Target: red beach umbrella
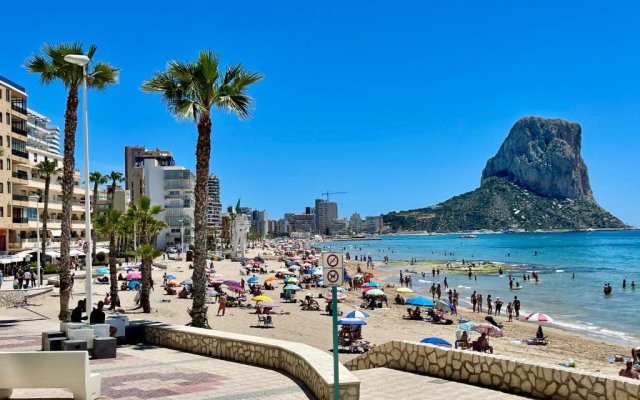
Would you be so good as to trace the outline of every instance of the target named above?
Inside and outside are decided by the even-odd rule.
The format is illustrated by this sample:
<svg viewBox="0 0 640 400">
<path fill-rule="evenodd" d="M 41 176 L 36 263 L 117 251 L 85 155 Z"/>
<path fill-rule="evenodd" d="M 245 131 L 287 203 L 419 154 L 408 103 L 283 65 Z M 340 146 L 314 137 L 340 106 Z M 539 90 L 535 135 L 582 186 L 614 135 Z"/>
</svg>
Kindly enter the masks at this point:
<svg viewBox="0 0 640 400">
<path fill-rule="evenodd" d="M 549 316 L 543 313 L 532 313 L 534 314 L 530 314 L 524 318 L 526 321 L 535 322 L 553 322 L 553 319 Z"/>
</svg>

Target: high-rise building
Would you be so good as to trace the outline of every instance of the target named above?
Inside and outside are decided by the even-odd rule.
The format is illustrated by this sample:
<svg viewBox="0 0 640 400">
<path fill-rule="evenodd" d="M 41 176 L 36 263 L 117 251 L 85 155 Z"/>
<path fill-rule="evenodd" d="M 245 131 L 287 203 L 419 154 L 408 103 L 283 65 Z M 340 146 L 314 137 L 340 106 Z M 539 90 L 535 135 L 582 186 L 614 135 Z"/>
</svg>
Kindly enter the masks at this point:
<svg viewBox="0 0 640 400">
<path fill-rule="evenodd" d="M 37 164 L 44 160 L 56 162 L 58 166 L 62 167 L 62 158 L 58 152 L 52 152 L 46 134 L 48 118 L 29 110 L 26 105 L 28 97 L 25 88 L 0 75 L 0 146 L 4 154 L 0 161 L 0 254 L 19 252 L 25 250 L 34 250 L 37 246 L 37 226 L 42 224 L 42 203 L 38 203 L 37 198 L 42 198 L 45 184 L 43 177 L 38 176 L 35 170 Z M 50 184 L 47 234 L 54 248 L 61 237 L 62 207 L 62 189 L 56 176 L 51 176 Z M 76 172 L 74 176 L 74 184 L 72 202 L 71 231 L 71 243 L 76 242 L 84 237 L 84 190 L 80 186 L 80 175 Z"/>
<path fill-rule="evenodd" d="M 157 247 L 161 249 L 168 247 L 182 247 L 185 251 L 193 241 L 194 210 L 195 200 L 194 194 L 195 176 L 190 170 L 180 166 L 170 165 L 162 165 L 155 159 L 145 159 L 144 164 L 144 194 L 150 198 L 151 203 L 163 206 L 165 210 L 158 215 L 158 219 L 164 219 L 168 226 L 157 235 Z"/>
<path fill-rule="evenodd" d="M 220 182 L 218 177 L 211 173 L 208 178 L 207 214 L 207 228 L 213 228 L 217 230 L 221 230 L 221 212 L 222 206 L 220 198 Z"/>
<path fill-rule="evenodd" d="M 268 221 L 268 215 L 266 210 L 259 211 L 254 209 L 251 214 L 251 227 L 249 231 L 258 233 L 261 237 L 266 238 L 268 234 L 269 230 Z"/>
<path fill-rule="evenodd" d="M 368 233 L 381 233 L 383 230 L 384 225 L 382 216 L 368 216 L 365 220 L 365 231 Z"/>
<path fill-rule="evenodd" d="M 350 218 L 350 230 L 354 233 L 359 233 L 363 231 L 364 229 L 364 224 L 362 219 L 359 213 L 355 212 Z"/>
<path fill-rule="evenodd" d="M 325 235 L 329 235 L 333 234 L 331 231 L 331 226 L 332 222 L 338 219 L 338 208 L 336 202 L 328 201 L 321 199 L 315 199 L 315 210 L 316 230 L 318 234 Z"/>
<path fill-rule="evenodd" d="M 126 189 L 131 190 L 131 200 L 135 202 L 146 192 L 145 185 L 144 166 L 145 160 L 155 160 L 159 166 L 175 166 L 175 161 L 171 152 L 157 149 L 153 150 L 148 150 L 144 147 L 140 146 L 125 146 L 125 175 Z"/>
<path fill-rule="evenodd" d="M 56 154 L 60 154 L 60 131 L 58 127 L 49 125 L 50 119 L 45 116 L 38 113 L 28 108 L 27 128 L 28 138 L 28 145 L 34 147 Z"/>
</svg>

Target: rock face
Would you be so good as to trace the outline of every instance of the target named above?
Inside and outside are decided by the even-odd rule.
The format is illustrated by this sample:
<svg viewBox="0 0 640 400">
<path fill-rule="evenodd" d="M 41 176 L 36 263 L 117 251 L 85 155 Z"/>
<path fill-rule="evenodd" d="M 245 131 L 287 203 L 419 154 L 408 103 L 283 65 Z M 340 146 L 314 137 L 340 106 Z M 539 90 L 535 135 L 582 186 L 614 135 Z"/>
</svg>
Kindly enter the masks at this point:
<svg viewBox="0 0 640 400">
<path fill-rule="evenodd" d="M 593 198 L 586 166 L 580 154 L 581 146 L 581 127 L 577 124 L 558 119 L 546 119 L 527 116 L 516 123 L 495 156 L 489 160 L 482 174 L 481 187 L 475 190 L 452 198 L 435 206 L 419 209 L 389 213 L 383 216 L 385 222 L 394 231 L 458 232 L 487 229 L 498 231 L 523 230 L 527 231 L 544 230 L 609 229 L 629 228 L 623 222 L 600 207 Z"/>
<path fill-rule="evenodd" d="M 525 117 L 516 122 L 495 156 L 489 159 L 482 174 L 482 183 L 492 177 L 502 177 L 540 196 L 561 199 L 593 199 L 586 166 L 581 156 L 581 128 L 579 124 L 559 119 L 548 119 L 536 117 Z"/>
</svg>

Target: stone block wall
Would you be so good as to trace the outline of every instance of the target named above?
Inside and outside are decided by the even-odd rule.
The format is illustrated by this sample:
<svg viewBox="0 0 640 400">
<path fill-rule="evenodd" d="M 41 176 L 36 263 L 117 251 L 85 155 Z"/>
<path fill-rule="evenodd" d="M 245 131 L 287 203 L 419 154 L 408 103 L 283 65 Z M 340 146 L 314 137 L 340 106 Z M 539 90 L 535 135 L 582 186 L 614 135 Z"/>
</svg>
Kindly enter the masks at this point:
<svg viewBox="0 0 640 400">
<path fill-rule="evenodd" d="M 565 368 L 549 364 L 533 363 L 515 360 L 502 356 L 462 350 L 451 349 L 409 341 L 391 341 L 375 348 L 344 364 L 351 371 L 380 367 L 385 367 L 483 386 L 542 399 L 567 400 L 640 400 L 640 383 L 634 380 L 601 374 L 593 374 L 571 368 Z"/>
<path fill-rule="evenodd" d="M 333 399 L 333 360 L 331 355 L 305 344 L 212 330 L 180 326 L 174 326 L 158 323 L 148 323 L 144 325 L 145 339 L 147 343 L 222 359 L 284 371 L 303 382 L 314 394 L 319 400 Z M 359 399 L 360 381 L 348 370 L 344 366 L 340 365 L 339 377 L 340 381 L 340 399 L 355 400 Z"/>
</svg>

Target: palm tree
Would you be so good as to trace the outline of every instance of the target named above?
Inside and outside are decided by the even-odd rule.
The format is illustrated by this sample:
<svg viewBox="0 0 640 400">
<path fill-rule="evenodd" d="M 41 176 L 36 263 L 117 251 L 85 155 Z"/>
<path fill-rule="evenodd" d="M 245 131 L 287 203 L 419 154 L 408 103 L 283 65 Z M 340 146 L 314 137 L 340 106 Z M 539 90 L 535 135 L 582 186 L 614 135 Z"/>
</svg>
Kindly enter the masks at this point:
<svg viewBox="0 0 640 400">
<path fill-rule="evenodd" d="M 122 213 L 116 210 L 109 209 L 104 213 L 94 217 L 94 229 L 97 231 L 103 236 L 109 237 L 109 258 L 110 280 L 111 309 L 114 309 L 120 303 L 118 293 L 117 271 L 116 266 L 116 238 L 120 229 L 121 219 Z"/>
<path fill-rule="evenodd" d="M 111 193 L 111 208 L 115 208 L 115 195 L 116 183 L 124 181 L 124 178 L 122 173 L 117 171 L 113 171 L 106 177 L 112 181 L 110 189 Z"/>
<path fill-rule="evenodd" d="M 93 209 L 92 216 L 95 219 L 97 215 L 97 205 L 98 193 L 99 185 L 105 185 L 108 181 L 108 176 L 104 176 L 98 171 L 94 171 L 89 174 L 89 180 L 94 184 L 93 188 L 92 211 Z M 96 237 L 95 230 L 92 230 L 91 235 L 92 247 L 92 251 L 91 256 L 93 261 L 95 261 L 96 255 Z"/>
<path fill-rule="evenodd" d="M 236 114 L 241 118 L 249 118 L 253 100 L 247 93 L 248 86 L 263 79 L 261 74 L 248 71 L 240 64 L 228 67 L 224 72 L 220 70 L 219 57 L 210 50 L 200 52 L 198 58 L 192 62 L 170 61 L 166 71 L 155 73 L 153 77 L 143 83 L 142 90 L 148 92 L 159 92 L 170 113 L 181 119 L 191 119 L 197 124 L 198 136 L 196 147 L 196 173 L 194 218 L 195 232 L 193 286 L 194 290 L 193 305 L 189 312 L 192 319 L 191 325 L 197 327 L 208 327 L 206 300 L 206 251 L 205 247 L 206 229 L 206 208 L 207 186 L 211 148 L 211 132 L 212 128 L 211 115 L 212 109 L 223 109 Z"/>
<path fill-rule="evenodd" d="M 127 214 L 130 219 L 135 222 L 140 239 L 141 247 L 147 245 L 151 246 L 151 240 L 153 236 L 157 235 L 161 228 L 165 226 L 165 223 L 156 219 L 156 216 L 164 210 L 160 205 L 151 205 L 151 200 L 146 196 L 141 196 L 136 203 L 131 205 Z M 150 298 L 151 278 L 153 258 L 147 252 L 142 258 L 142 282 L 140 302 L 144 313 L 151 313 Z"/>
<path fill-rule="evenodd" d="M 82 43 L 76 42 L 52 45 L 48 44 L 43 45 L 41 54 L 32 55 L 26 62 L 26 67 L 29 71 L 40 75 L 40 79 L 43 84 L 49 84 L 55 81 L 61 81 L 67 90 L 67 94 L 65 114 L 64 139 L 63 175 L 62 184 L 62 214 L 60 254 L 60 305 L 59 320 L 64 321 L 70 321 L 69 303 L 71 284 L 71 277 L 69 272 L 72 202 L 74 181 L 75 155 L 75 137 L 77 125 L 78 90 L 83 78 L 83 68 L 79 66 L 64 61 L 64 56 L 72 54 L 84 54 L 90 59 L 94 57 L 97 47 L 91 44 L 85 53 Z M 117 82 L 118 70 L 109 64 L 101 62 L 96 62 L 92 69 L 87 68 L 87 86 L 101 90 Z"/>
<path fill-rule="evenodd" d="M 47 234 L 48 211 L 50 186 L 51 176 L 58 172 L 57 161 L 53 160 L 51 161 L 45 160 L 36 165 L 34 172 L 38 176 L 45 179 L 44 200 L 44 207 L 42 215 L 42 219 L 43 223 L 42 228 L 43 233 L 42 237 L 41 252 L 41 268 L 46 264 L 45 261 Z"/>
</svg>

